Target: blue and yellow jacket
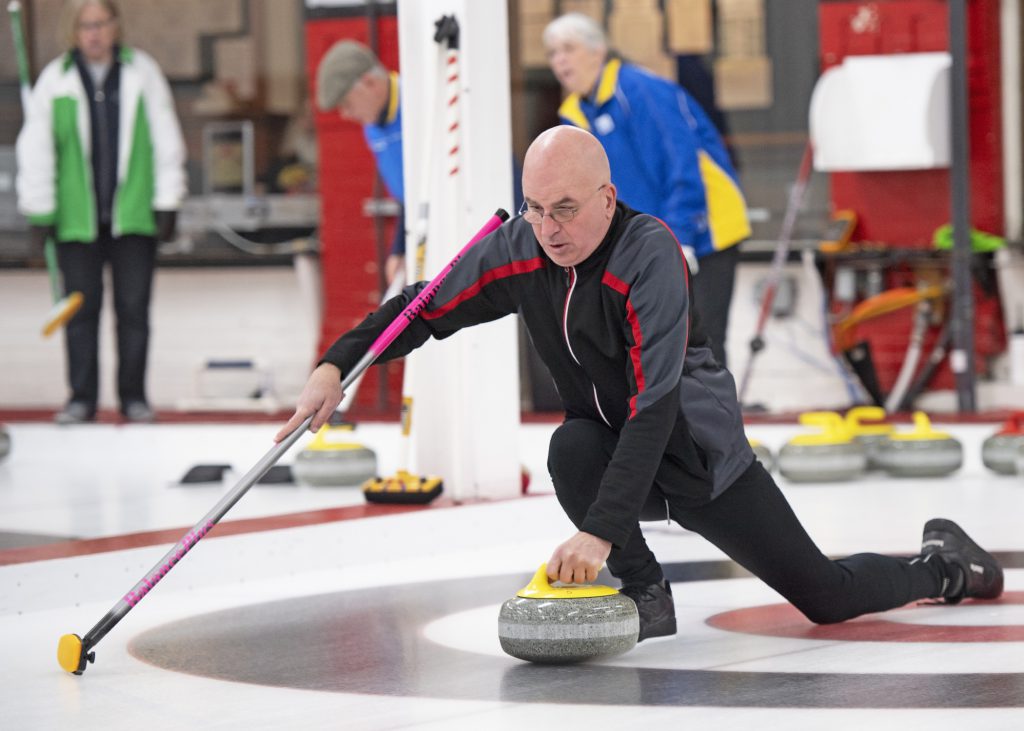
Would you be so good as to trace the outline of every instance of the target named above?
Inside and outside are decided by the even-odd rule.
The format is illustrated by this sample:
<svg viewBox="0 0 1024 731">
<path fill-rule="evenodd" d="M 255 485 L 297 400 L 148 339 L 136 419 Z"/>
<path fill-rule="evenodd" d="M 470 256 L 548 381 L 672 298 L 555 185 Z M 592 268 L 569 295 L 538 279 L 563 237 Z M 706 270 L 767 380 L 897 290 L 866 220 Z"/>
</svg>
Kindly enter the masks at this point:
<svg viewBox="0 0 1024 731">
<path fill-rule="evenodd" d="M 612 180 L 621 199 L 634 208 L 664 220 L 682 245 L 692 246 L 698 257 L 738 244 L 751 233 L 744 196 L 720 135 L 695 101 L 679 86 L 614 57 L 605 64 L 595 90 L 587 97 L 571 94 L 558 111 L 563 122 L 591 131 L 601 142 L 610 160 Z"/>
<path fill-rule="evenodd" d="M 392 196 L 400 203 L 404 203 L 404 184 L 402 162 L 402 140 L 399 80 L 397 73 L 392 72 L 388 75 L 390 88 L 388 102 L 379 120 L 373 123 L 364 125 L 364 133 L 367 144 L 375 157 L 378 170 Z"/>
<path fill-rule="evenodd" d="M 403 157 L 399 81 L 398 73 L 389 72 L 389 93 L 388 102 L 377 122 L 364 125 L 364 135 L 368 146 L 374 155 L 378 171 L 390 193 L 399 203 L 404 205 Z M 391 250 L 391 255 L 404 255 L 405 249 L 404 226 L 400 224 L 396 228 Z"/>
</svg>

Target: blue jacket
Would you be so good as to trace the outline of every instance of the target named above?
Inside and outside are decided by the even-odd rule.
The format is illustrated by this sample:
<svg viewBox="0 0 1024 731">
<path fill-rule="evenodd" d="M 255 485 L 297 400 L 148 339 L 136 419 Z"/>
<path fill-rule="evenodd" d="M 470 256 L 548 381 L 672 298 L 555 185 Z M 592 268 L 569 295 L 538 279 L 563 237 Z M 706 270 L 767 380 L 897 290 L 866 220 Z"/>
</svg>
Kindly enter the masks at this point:
<svg viewBox="0 0 1024 731">
<path fill-rule="evenodd" d="M 389 76 L 390 93 L 388 103 L 378 122 L 364 125 L 364 134 L 368 146 L 375 156 L 377 167 L 391 195 L 401 203 L 404 203 L 404 190 L 402 164 L 402 140 L 398 77 L 393 71 Z"/>
<path fill-rule="evenodd" d="M 364 135 L 369 148 L 375 156 L 377 168 L 391 195 L 400 203 L 404 205 L 404 180 L 403 176 L 401 114 L 398 75 L 392 71 L 389 75 L 389 100 L 381 117 L 377 122 L 364 125 Z M 395 239 L 392 248 L 392 254 L 404 254 L 404 226 L 400 225 L 396 228 Z"/>
<path fill-rule="evenodd" d="M 605 64 L 594 92 L 585 98 L 571 94 L 558 110 L 563 122 L 591 131 L 604 145 L 611 167 L 611 177 L 621 199 L 631 207 L 664 220 L 681 245 L 692 246 L 698 257 L 736 245 L 751 234 L 744 196 L 720 135 L 697 104 L 682 88 L 643 69 L 613 58 Z"/>
</svg>

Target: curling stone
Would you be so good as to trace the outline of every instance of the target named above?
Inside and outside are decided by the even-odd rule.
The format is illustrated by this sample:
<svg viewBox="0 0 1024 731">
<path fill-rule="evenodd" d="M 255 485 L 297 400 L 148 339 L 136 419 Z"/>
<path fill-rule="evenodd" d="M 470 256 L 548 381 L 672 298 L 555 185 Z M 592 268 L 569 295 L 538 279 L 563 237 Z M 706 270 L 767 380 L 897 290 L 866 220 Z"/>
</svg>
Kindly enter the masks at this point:
<svg viewBox="0 0 1024 731">
<path fill-rule="evenodd" d="M 883 408 L 875 406 L 860 406 L 850 409 L 845 416 L 847 430 L 854 441 L 864 448 L 867 459 L 867 470 L 881 469 L 877 456 L 882 444 L 886 442 L 889 436 L 894 430 L 894 425 L 884 422 L 886 414 Z M 863 421 L 870 421 L 875 423 L 867 424 Z"/>
<path fill-rule="evenodd" d="M 985 466 L 998 474 L 1013 474 L 1024 473 L 1024 411 L 1013 413 L 1010 418 L 998 432 L 985 439 L 982 446 L 982 459 Z"/>
<path fill-rule="evenodd" d="M 611 587 L 599 585 L 585 585 L 551 586 L 546 573 L 546 564 L 542 564 L 528 585 L 501 606 L 498 623 L 499 638 L 502 649 L 511 656 L 534 663 L 557 664 L 573 663 L 626 652 L 636 645 L 639 633 L 639 615 L 634 601 Z"/>
<path fill-rule="evenodd" d="M 933 430 L 928 416 L 923 412 L 918 411 L 913 413 L 914 427 L 910 432 L 894 432 L 880 445 L 877 457 L 881 468 L 894 477 L 934 477 L 945 476 L 959 469 L 962 463 L 962 444 L 948 433 Z"/>
<path fill-rule="evenodd" d="M 768 472 L 772 471 L 775 466 L 774 456 L 769 448 L 758 440 L 749 438 L 747 439 L 756 457 Z"/>
<path fill-rule="evenodd" d="M 0 460 L 3 460 L 10 453 L 11 447 L 11 439 L 10 434 L 6 426 L 0 424 Z"/>
<path fill-rule="evenodd" d="M 828 482 L 848 480 L 861 475 L 866 468 L 867 458 L 863 447 L 851 439 L 842 416 L 834 412 L 807 412 L 800 415 L 800 424 L 821 427 L 821 432 L 798 435 L 789 440 L 780 450 L 777 464 L 780 472 L 787 479 L 794 482 Z"/>
<path fill-rule="evenodd" d="M 362 445 L 345 441 L 351 434 L 351 425 L 334 426 L 324 425 L 317 433 L 309 445 L 298 454 L 292 469 L 293 477 L 302 483 L 314 486 L 335 486 L 358 485 L 376 474 L 377 462 L 375 452 Z"/>
</svg>

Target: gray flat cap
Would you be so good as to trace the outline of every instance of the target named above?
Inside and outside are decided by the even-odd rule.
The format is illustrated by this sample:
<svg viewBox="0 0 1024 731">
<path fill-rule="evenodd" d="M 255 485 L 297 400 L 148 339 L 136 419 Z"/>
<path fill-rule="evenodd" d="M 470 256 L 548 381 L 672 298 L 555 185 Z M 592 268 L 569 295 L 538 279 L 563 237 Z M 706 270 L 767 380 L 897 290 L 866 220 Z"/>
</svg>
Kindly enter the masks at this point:
<svg viewBox="0 0 1024 731">
<path fill-rule="evenodd" d="M 333 45 L 320 62 L 317 73 L 317 88 L 318 106 L 323 112 L 336 108 L 351 88 L 365 73 L 379 64 L 378 60 L 368 48 L 358 42 L 350 40 L 342 40 Z"/>
</svg>

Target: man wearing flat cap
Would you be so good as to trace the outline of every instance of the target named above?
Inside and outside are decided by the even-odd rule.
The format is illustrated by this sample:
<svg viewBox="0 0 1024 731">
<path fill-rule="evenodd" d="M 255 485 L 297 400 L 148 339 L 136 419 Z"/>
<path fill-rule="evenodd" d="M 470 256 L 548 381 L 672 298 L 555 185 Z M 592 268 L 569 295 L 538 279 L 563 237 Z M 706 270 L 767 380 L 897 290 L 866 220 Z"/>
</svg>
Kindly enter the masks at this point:
<svg viewBox="0 0 1024 731">
<path fill-rule="evenodd" d="M 356 41 L 345 39 L 334 44 L 320 62 L 317 73 L 317 104 L 322 111 L 337 109 L 343 118 L 362 124 L 367 144 L 375 157 L 378 170 L 390 193 L 398 202 L 404 204 L 401 123 L 398 73 L 386 71 L 371 50 Z M 400 216 L 391 252 L 386 263 L 386 278 L 389 283 L 403 264 L 405 249 L 403 216 Z"/>
</svg>

